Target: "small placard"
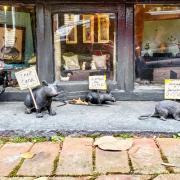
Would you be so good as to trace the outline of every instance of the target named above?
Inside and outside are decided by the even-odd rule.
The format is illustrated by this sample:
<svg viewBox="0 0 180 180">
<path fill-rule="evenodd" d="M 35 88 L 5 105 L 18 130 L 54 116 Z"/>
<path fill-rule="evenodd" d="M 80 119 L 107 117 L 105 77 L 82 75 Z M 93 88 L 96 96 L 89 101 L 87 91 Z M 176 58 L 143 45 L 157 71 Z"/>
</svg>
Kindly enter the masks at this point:
<svg viewBox="0 0 180 180">
<path fill-rule="evenodd" d="M 93 76 L 89 76 L 89 89 L 92 90 L 107 90 L 106 77 L 106 75 L 95 75 Z"/>
<path fill-rule="evenodd" d="M 164 93 L 165 99 L 180 99 L 180 80 L 176 79 L 166 79 L 165 82 L 165 95 Z"/>
<path fill-rule="evenodd" d="M 39 79 L 36 71 L 36 69 L 34 66 L 17 72 L 15 74 L 16 77 L 21 90 L 27 89 L 30 88 L 34 88 L 40 85 Z"/>
</svg>

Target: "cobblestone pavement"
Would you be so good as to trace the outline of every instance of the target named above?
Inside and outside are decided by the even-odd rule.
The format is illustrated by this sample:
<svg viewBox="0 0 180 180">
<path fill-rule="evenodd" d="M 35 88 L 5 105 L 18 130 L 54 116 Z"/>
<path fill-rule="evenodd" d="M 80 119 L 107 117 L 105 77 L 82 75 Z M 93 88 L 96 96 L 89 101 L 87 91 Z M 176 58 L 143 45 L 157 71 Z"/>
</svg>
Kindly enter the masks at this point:
<svg viewBox="0 0 180 180">
<path fill-rule="evenodd" d="M 78 137 L 66 137 L 63 143 L 46 142 L 32 143 L 28 142 L 26 143 L 7 143 L 3 145 L 0 145 L 0 180 L 32 180 L 36 179 L 43 180 L 86 180 L 90 179 L 105 180 L 175 180 L 180 180 L 180 139 L 164 138 L 159 138 L 155 139 L 149 138 L 134 138 L 132 147 L 127 151 L 105 151 L 93 146 L 94 139 L 86 137 L 76 138 Z M 30 152 L 35 155 L 32 158 L 28 159 L 21 158 L 21 153 Z M 161 163 L 169 163 L 174 165 L 173 167 L 165 166 Z"/>
</svg>

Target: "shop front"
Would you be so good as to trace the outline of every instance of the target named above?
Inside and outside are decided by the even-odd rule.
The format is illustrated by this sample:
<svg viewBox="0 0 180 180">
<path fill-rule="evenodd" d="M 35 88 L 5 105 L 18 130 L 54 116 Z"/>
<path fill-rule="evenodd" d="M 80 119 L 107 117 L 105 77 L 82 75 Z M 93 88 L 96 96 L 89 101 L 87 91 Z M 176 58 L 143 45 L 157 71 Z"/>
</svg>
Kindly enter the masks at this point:
<svg viewBox="0 0 180 180">
<path fill-rule="evenodd" d="M 2 94 L 0 98 L 6 100 L 22 100 L 26 92 L 20 92 L 13 72 L 32 66 L 36 67 L 40 80 L 45 80 L 51 83 L 55 81 L 60 89 L 64 90 L 69 98 L 72 97 L 83 96 L 88 90 L 88 78 L 90 74 L 105 74 L 107 80 L 108 88 L 115 96 L 119 100 L 159 100 L 163 98 L 163 87 L 164 79 L 178 79 L 180 76 L 180 35 L 179 31 L 180 21 L 180 5 L 175 1 L 130 1 L 116 0 L 107 2 L 101 1 L 88 1 L 84 2 L 80 1 L 27 1 L 0 1 L 0 56 L 2 69 L 8 70 L 8 87 L 6 93 Z"/>
</svg>

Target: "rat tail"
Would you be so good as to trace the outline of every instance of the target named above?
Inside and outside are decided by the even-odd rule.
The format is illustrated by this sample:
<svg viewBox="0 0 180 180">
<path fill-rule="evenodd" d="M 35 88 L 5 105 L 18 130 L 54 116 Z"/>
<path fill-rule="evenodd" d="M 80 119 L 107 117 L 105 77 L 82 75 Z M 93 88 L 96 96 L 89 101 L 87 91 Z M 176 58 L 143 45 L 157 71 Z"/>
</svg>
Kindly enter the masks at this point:
<svg viewBox="0 0 180 180">
<path fill-rule="evenodd" d="M 158 114 L 156 113 L 152 113 L 154 114 L 148 114 L 139 116 L 138 118 L 139 120 L 143 120 L 147 119 L 151 117 L 158 117 Z"/>
<path fill-rule="evenodd" d="M 67 105 L 67 102 L 65 101 L 59 101 L 63 103 L 57 106 L 58 107 Z"/>
</svg>

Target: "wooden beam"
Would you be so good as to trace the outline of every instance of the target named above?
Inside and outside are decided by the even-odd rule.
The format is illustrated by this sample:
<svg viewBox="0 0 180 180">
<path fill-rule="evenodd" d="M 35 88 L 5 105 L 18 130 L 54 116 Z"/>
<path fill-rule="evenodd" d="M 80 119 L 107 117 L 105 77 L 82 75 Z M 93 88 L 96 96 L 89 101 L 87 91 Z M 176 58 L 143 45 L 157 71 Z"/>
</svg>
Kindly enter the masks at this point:
<svg viewBox="0 0 180 180">
<path fill-rule="evenodd" d="M 125 55 L 126 57 L 125 50 L 126 48 L 125 41 L 126 23 L 125 25 L 126 12 L 126 8 L 124 3 L 123 5 L 119 5 L 118 7 L 117 26 L 117 58 L 118 58 L 117 65 L 117 83 L 118 89 L 125 90 L 125 68 L 126 64 L 125 63 L 126 60 Z"/>
<path fill-rule="evenodd" d="M 134 88 L 134 17 L 134 6 L 132 5 L 127 5 L 126 8 L 126 31 L 125 38 L 126 36 L 125 43 L 125 58 L 124 56 L 125 64 L 125 90 L 128 91 L 132 91 Z"/>
<path fill-rule="evenodd" d="M 37 25 L 36 29 L 37 37 L 37 57 L 38 61 L 37 67 L 38 71 L 38 75 L 41 81 L 44 80 L 45 80 L 48 82 L 53 82 L 54 80 L 54 65 L 53 54 L 52 32 L 51 17 L 51 13 L 50 9 L 42 4 L 37 4 L 36 7 L 36 15 Z"/>
</svg>

